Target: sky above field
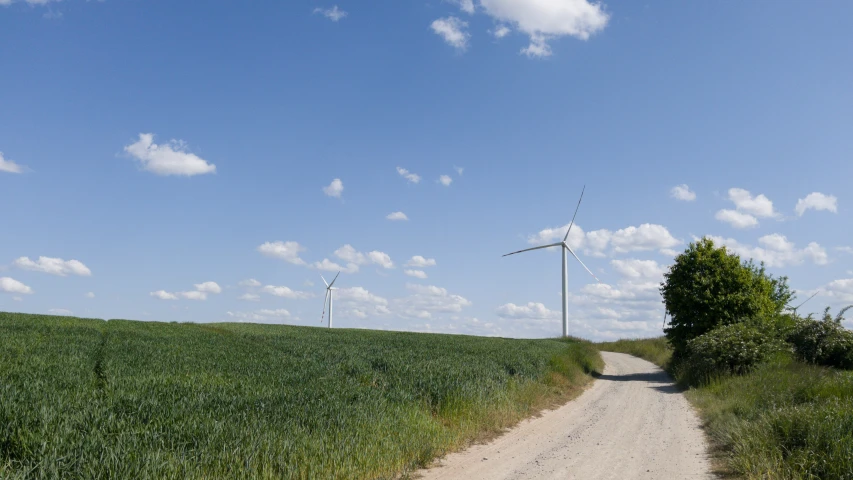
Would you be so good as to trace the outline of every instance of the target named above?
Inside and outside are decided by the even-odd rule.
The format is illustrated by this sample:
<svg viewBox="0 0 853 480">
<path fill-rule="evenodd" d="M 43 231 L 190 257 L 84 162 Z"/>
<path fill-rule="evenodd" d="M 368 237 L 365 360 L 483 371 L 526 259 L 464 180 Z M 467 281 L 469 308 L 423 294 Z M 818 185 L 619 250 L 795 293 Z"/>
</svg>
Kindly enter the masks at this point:
<svg viewBox="0 0 853 480">
<path fill-rule="evenodd" d="M 852 2 L 667 2 L 540 0 L 202 2 L 106 0 L 0 0 L 0 310 L 146 320 L 207 322 L 244 321 L 320 326 L 324 297 L 323 281 L 338 270 L 334 326 L 524 337 L 560 335 L 560 251 L 541 250 L 503 258 L 502 254 L 562 239 L 584 184 L 587 189 L 568 242 L 602 282 L 598 283 L 572 258 L 569 265 L 570 333 L 592 339 L 659 336 L 665 315 L 657 288 L 668 265 L 693 240 L 707 234 L 745 257 L 765 262 L 770 273 L 788 276 L 801 301 L 817 293 L 800 311 L 806 313 L 853 303 L 853 40 Z"/>
</svg>

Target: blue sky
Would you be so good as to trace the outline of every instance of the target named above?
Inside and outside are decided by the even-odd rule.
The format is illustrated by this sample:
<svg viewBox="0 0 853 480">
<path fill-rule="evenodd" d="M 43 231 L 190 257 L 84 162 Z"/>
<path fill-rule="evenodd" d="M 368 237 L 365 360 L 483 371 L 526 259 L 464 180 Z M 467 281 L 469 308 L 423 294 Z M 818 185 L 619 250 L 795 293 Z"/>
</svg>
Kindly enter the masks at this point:
<svg viewBox="0 0 853 480">
<path fill-rule="evenodd" d="M 341 267 L 335 326 L 531 337 L 560 334 L 560 252 L 538 251 L 501 259 L 502 254 L 555 238 L 570 219 L 583 184 L 587 189 L 570 242 L 602 283 L 570 263 L 570 332 L 595 339 L 659 335 L 664 313 L 656 287 L 673 256 L 697 236 L 711 235 L 745 256 L 766 261 L 772 274 L 786 275 L 803 300 L 817 291 L 806 312 L 853 302 L 853 225 L 849 190 L 853 166 L 853 64 L 850 60 L 853 5 L 849 2 L 712 2 L 648 2 L 568 0 L 222 2 L 0 0 L 0 199 L 0 310 L 163 321 L 243 321 L 319 325 L 324 292 L 319 276 Z M 407 220 L 387 219 L 401 211 Z"/>
</svg>

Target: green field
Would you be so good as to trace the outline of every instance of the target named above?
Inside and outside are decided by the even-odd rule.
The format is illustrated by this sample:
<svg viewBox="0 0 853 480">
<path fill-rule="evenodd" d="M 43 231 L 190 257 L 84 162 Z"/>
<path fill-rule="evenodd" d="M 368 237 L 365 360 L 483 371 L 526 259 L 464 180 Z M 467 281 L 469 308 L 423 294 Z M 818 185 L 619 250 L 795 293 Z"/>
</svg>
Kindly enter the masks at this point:
<svg viewBox="0 0 853 480">
<path fill-rule="evenodd" d="M 542 408 L 576 395 L 602 363 L 595 349 L 583 341 L 515 340 L 460 336 L 246 324 L 187 324 L 98 320 L 0 313 L 0 478 L 390 478 L 429 463 L 434 457 L 496 432 Z"/>
<path fill-rule="evenodd" d="M 726 473 L 749 479 L 795 479 L 832 480 L 853 479 L 853 372 L 803 364 L 784 354 L 742 376 L 722 376 L 703 386 L 686 390 L 686 396 L 699 410 L 717 457 Z M 667 369 L 671 352 L 664 337 L 652 339 L 624 340 L 596 345 L 603 351 L 616 351 L 641 356 Z"/>
</svg>

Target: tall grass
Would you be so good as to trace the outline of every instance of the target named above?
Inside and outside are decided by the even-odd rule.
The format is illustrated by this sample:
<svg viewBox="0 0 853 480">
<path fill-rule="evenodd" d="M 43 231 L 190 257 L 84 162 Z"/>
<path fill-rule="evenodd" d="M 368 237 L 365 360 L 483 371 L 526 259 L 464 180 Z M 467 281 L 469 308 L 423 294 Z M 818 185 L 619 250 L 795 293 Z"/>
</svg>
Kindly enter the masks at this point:
<svg viewBox="0 0 853 480">
<path fill-rule="evenodd" d="M 771 361 L 744 375 L 718 377 L 706 385 L 686 390 L 686 396 L 699 411 L 716 454 L 729 472 L 748 479 L 853 479 L 853 372 L 802 364 L 783 354 L 777 354 Z M 669 367 L 669 356 L 663 349 L 668 348 L 663 338 L 655 339 L 627 340 L 598 344 L 602 351 L 617 351 L 637 355 L 665 367 Z"/>
<path fill-rule="evenodd" d="M 655 338 L 631 339 L 623 339 L 611 342 L 603 342 L 595 344 L 599 350 L 630 354 L 647 360 L 663 368 L 667 366 L 672 356 L 672 350 L 665 337 L 659 337 Z"/>
<path fill-rule="evenodd" d="M 517 340 L 439 335 L 242 324 L 176 324 L 89 320 L 0 313 L 0 478 L 391 478 L 429 463 L 435 457 L 496 432 L 539 410 L 576 394 L 590 378 L 588 373 L 602 367 L 596 350 L 587 343 L 546 340 Z"/>
</svg>

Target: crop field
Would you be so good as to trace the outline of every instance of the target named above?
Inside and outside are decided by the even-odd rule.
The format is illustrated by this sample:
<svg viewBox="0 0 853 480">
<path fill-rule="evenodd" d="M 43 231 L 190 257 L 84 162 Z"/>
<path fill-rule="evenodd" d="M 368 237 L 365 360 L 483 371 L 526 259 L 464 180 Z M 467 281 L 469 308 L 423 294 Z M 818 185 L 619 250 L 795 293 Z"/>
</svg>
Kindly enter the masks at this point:
<svg viewBox="0 0 853 480">
<path fill-rule="evenodd" d="M 426 464 L 438 456 L 495 433 L 540 409 L 574 396 L 602 364 L 597 352 L 585 342 L 548 340 L 514 340 L 460 336 L 246 324 L 188 324 L 99 320 L 0 313 L 0 478 L 393 478 Z"/>
</svg>

